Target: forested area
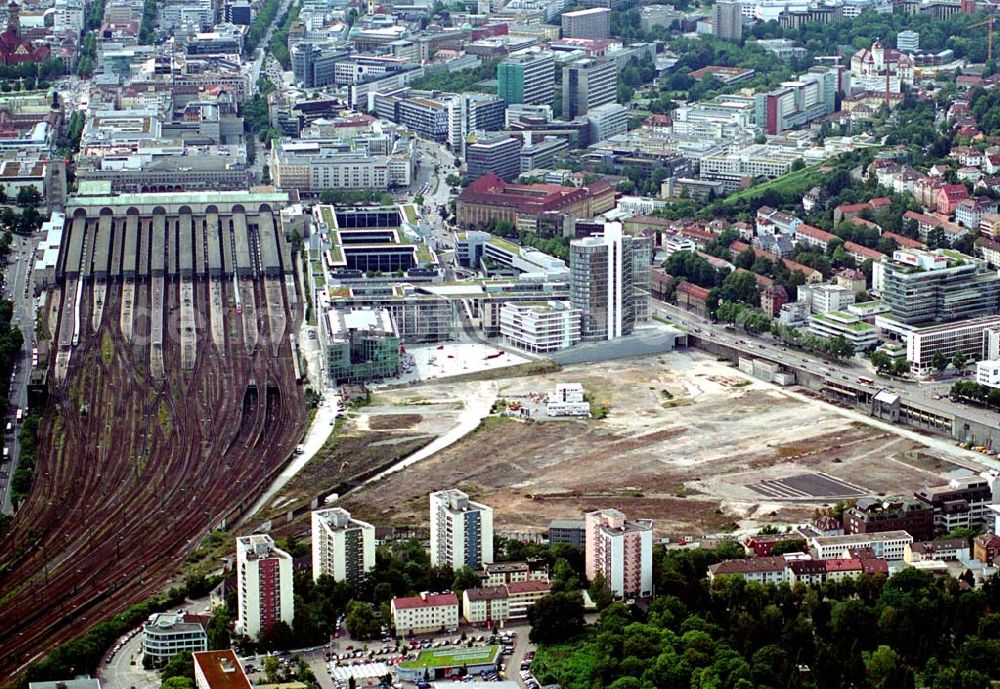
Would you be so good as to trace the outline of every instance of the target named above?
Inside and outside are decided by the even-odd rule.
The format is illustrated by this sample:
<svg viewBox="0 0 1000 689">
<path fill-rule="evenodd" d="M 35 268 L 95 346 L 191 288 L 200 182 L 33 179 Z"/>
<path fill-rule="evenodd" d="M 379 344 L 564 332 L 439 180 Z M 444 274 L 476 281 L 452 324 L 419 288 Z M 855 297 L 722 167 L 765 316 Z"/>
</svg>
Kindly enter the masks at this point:
<svg viewBox="0 0 1000 689">
<path fill-rule="evenodd" d="M 654 587 L 658 594 L 646 612 L 614 603 L 602 612 L 599 623 L 588 629 L 583 625 L 581 604 L 568 595 L 546 603 L 533 617 L 532 637 L 550 640 L 552 628 L 559 628 L 560 641 L 539 647 L 532 669 L 541 684 L 558 683 L 564 689 L 738 689 L 792 687 L 824 689 L 912 689 L 917 686 L 939 689 L 987 689 L 1000 675 L 1000 584 L 992 580 L 979 590 L 964 589 L 960 581 L 909 568 L 891 577 L 869 575 L 814 587 L 749 584 L 740 577 L 722 577 L 710 584 L 705 577 L 708 564 L 736 555 L 739 547 L 729 543 L 723 551 L 659 551 L 654 564 Z"/>
</svg>

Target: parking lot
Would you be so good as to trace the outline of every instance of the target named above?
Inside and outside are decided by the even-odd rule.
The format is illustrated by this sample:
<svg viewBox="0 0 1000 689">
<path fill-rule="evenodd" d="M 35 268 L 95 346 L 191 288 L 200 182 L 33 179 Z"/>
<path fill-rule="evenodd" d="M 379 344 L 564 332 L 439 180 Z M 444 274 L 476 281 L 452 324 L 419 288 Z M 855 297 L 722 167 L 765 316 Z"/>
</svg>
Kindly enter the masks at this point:
<svg viewBox="0 0 1000 689">
<path fill-rule="evenodd" d="M 326 671 L 336 689 L 349 689 L 351 677 L 357 687 L 374 686 L 389 689 L 383 679 L 392 673 L 401 662 L 416 660 L 422 651 L 466 647 L 474 648 L 495 645 L 501 646 L 500 664 L 496 672 L 488 672 L 482 675 L 452 676 L 447 679 L 466 681 L 499 681 L 506 677 L 507 662 L 517 648 L 518 632 L 504 631 L 494 635 L 486 632 L 479 634 L 471 632 L 461 635 L 416 638 L 400 641 L 387 637 L 380 644 L 342 641 L 324 654 Z"/>
</svg>

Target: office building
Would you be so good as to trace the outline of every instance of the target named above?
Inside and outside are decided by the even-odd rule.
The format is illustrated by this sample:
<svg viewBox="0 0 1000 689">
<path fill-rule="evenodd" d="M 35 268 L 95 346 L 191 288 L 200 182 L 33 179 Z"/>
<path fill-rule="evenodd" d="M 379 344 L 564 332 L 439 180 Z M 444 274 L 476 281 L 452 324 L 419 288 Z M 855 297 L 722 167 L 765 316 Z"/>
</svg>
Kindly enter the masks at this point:
<svg viewBox="0 0 1000 689">
<path fill-rule="evenodd" d="M 603 234 L 570 241 L 571 306 L 581 312 L 581 336 L 583 341 L 609 340 L 631 334 L 636 320 L 642 320 L 643 314 L 648 313 L 648 291 L 642 292 L 641 285 L 649 285 L 650 266 L 640 257 L 649 256 L 652 238 L 623 235 L 621 223 L 606 223 Z"/>
<path fill-rule="evenodd" d="M 291 43 L 289 51 L 294 79 L 296 85 L 309 88 L 329 86 L 335 84 L 335 65 L 340 61 L 345 60 L 350 57 L 350 50 L 345 48 L 337 47 L 317 41 L 300 41 Z"/>
<path fill-rule="evenodd" d="M 603 58 L 586 58 L 564 66 L 562 76 L 562 91 L 563 119 L 570 120 L 586 114 L 591 108 L 616 102 L 616 81 L 617 69 L 614 62 Z"/>
<path fill-rule="evenodd" d="M 451 566 L 454 571 L 466 566 L 476 569 L 493 561 L 493 510 L 489 506 L 472 501 L 466 493 L 456 489 L 451 489 L 430 493 L 430 545 L 431 565 L 435 567 Z"/>
<path fill-rule="evenodd" d="M 992 388 L 1000 388 L 1000 359 L 988 359 L 977 362 L 976 377 L 976 382 L 981 385 Z"/>
<path fill-rule="evenodd" d="M 349 512 L 341 507 L 313 511 L 311 515 L 312 527 L 312 567 L 314 580 L 318 580 L 320 576 L 327 575 L 338 581 L 345 581 L 355 588 L 363 582 L 365 575 L 373 569 L 375 564 L 375 529 L 373 525 L 353 518 Z"/>
<path fill-rule="evenodd" d="M 584 520 L 579 520 L 557 519 L 550 522 L 548 537 L 550 545 L 565 544 L 574 546 L 583 549 L 586 543 L 586 529 Z"/>
<path fill-rule="evenodd" d="M 155 667 L 159 667 L 167 663 L 175 653 L 207 651 L 207 635 L 204 627 L 197 617 L 172 612 L 154 613 L 142 626 L 142 650 L 144 661 Z"/>
<path fill-rule="evenodd" d="M 606 212 L 615 207 L 614 188 L 608 182 L 601 180 L 578 187 L 569 187 L 556 184 L 515 184 L 506 182 L 493 172 L 481 177 L 465 188 L 457 198 L 456 209 L 457 224 L 462 227 L 486 227 L 492 222 L 509 221 L 520 230 L 538 231 L 540 219 L 557 214 L 568 217 L 587 218 Z"/>
<path fill-rule="evenodd" d="M 561 15 L 562 29 L 562 38 L 607 39 L 610 35 L 610 26 L 611 10 L 607 8 L 592 8 L 567 12 Z"/>
<path fill-rule="evenodd" d="M 238 615 L 236 623 L 236 633 L 258 641 L 273 629 L 278 622 L 283 622 L 291 627 L 294 615 L 292 568 L 292 559 L 289 554 L 277 548 L 272 538 L 267 535 L 257 534 L 238 538 L 236 542 L 237 554 L 237 587 Z"/>
<path fill-rule="evenodd" d="M 737 42 L 742 40 L 743 30 L 743 20 L 741 8 L 741 3 L 734 0 L 719 0 L 712 6 L 712 33 L 714 37 L 724 40 Z"/>
<path fill-rule="evenodd" d="M 508 106 L 517 103 L 540 105 L 551 105 L 554 99 L 555 79 L 555 63 L 553 54 L 548 52 L 511 55 L 500 62 L 497 68 L 498 94 Z"/>
<path fill-rule="evenodd" d="M 928 540 L 934 536 L 934 513 L 931 507 L 917 500 L 897 498 L 866 498 L 859 499 L 854 505 L 844 510 L 843 519 L 844 533 L 849 534 L 864 534 L 888 531 L 905 531 L 919 541 Z"/>
<path fill-rule="evenodd" d="M 826 339 L 841 337 L 848 341 L 857 352 L 870 350 L 877 346 L 879 342 L 877 328 L 861 319 L 858 315 L 844 311 L 832 311 L 824 313 L 814 313 L 809 317 L 808 326 L 808 333 Z"/>
<path fill-rule="evenodd" d="M 901 31 L 897 34 L 896 45 L 898 51 L 909 53 L 914 53 L 919 51 L 920 41 L 920 33 L 908 29 Z"/>
<path fill-rule="evenodd" d="M 620 598 L 649 598 L 652 594 L 652 520 L 628 521 L 622 512 L 612 509 L 606 509 L 585 514 L 585 562 L 587 579 L 591 581 L 599 574 L 603 576 L 613 594 Z"/>
<path fill-rule="evenodd" d="M 986 262 L 949 250 L 939 249 L 933 252 L 912 249 L 895 251 L 891 260 L 886 258 L 873 266 L 873 282 L 880 285 L 882 299 L 890 309 L 892 319 L 907 325 L 941 323 L 993 315 L 1000 311 L 1000 275 L 987 269 Z"/>
<path fill-rule="evenodd" d="M 480 138 L 473 143 L 469 143 L 466 147 L 466 159 L 468 166 L 468 176 L 470 180 L 474 181 L 490 173 L 494 173 L 503 180 L 509 182 L 515 180 L 521 171 L 520 162 L 520 154 L 522 141 L 520 137 L 506 134 L 500 134 Z"/>
<path fill-rule="evenodd" d="M 569 301 L 551 301 L 547 302 L 518 302 L 505 304 L 500 311 L 500 335 L 507 344 L 529 352 L 538 353 L 557 351 L 572 346 L 580 341 L 580 312 L 570 307 Z"/>
<path fill-rule="evenodd" d="M 196 652 L 193 655 L 193 664 L 196 689 L 254 689 L 244 670 L 241 660 L 232 649 Z"/>
<path fill-rule="evenodd" d="M 793 80 L 782 82 L 779 87 L 765 93 L 755 94 L 756 123 L 767 134 L 776 135 L 790 129 L 796 129 L 835 112 L 842 89 L 843 70 L 836 67 L 815 67 L 800 75 Z"/>
<path fill-rule="evenodd" d="M 360 383 L 394 377 L 399 371 L 400 339 L 396 325 L 389 311 L 385 309 L 334 309 L 327 312 L 322 320 L 321 339 L 325 354 L 327 377 L 331 384 Z"/>
<path fill-rule="evenodd" d="M 591 141 L 595 143 L 609 139 L 614 136 L 625 134 L 628 130 L 628 111 L 626 107 L 620 104 L 612 102 L 604 105 L 589 108 L 586 117 L 589 127 Z"/>
<path fill-rule="evenodd" d="M 935 533 L 948 533 L 958 528 L 977 530 L 987 529 L 994 524 L 994 513 L 988 506 L 995 501 L 989 479 L 977 475 L 960 478 L 953 478 L 945 486 L 925 487 L 913 494 L 916 499 L 933 510 Z"/>
<path fill-rule="evenodd" d="M 296 190 L 302 197 L 315 197 L 327 189 L 385 189 L 408 186 L 412 182 L 416 158 L 414 138 L 396 139 L 388 135 L 371 134 L 342 139 L 283 139 L 273 142 L 268 162 L 273 184 L 284 191 Z"/>
<path fill-rule="evenodd" d="M 836 536 L 816 536 L 809 539 L 810 552 L 815 559 L 824 560 L 842 558 L 846 551 L 867 548 L 872 550 L 874 557 L 892 561 L 902 560 L 906 545 L 913 542 L 914 538 L 905 531 L 898 530 L 881 532 L 860 534 L 848 534 Z"/>
<path fill-rule="evenodd" d="M 955 355 L 961 353 L 967 361 L 974 362 L 988 358 L 988 330 L 1000 326 L 1000 316 L 990 316 L 928 326 L 904 324 L 885 316 L 880 315 L 875 317 L 875 324 L 887 339 L 894 339 L 906 344 L 906 357 L 915 372 L 924 373 L 931 369 L 936 354 L 940 353 L 947 361 L 951 361 Z"/>
<path fill-rule="evenodd" d="M 449 126 L 447 141 L 452 150 L 458 155 L 464 157 L 469 134 L 480 131 L 493 132 L 504 129 L 506 105 L 502 98 L 494 94 L 462 93 L 447 100 Z"/>
</svg>

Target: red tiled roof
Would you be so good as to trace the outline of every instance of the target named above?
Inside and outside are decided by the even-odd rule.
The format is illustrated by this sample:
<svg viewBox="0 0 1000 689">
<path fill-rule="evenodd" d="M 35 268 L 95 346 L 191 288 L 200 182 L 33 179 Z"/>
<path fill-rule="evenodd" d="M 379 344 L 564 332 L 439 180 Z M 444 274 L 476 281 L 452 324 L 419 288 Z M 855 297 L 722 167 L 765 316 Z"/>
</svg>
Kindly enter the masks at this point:
<svg viewBox="0 0 1000 689">
<path fill-rule="evenodd" d="M 890 206 L 892 202 L 888 197 L 877 197 L 869 200 L 868 205 L 874 208 Z"/>
<path fill-rule="evenodd" d="M 784 557 L 779 556 L 775 557 L 763 557 L 727 560 L 712 566 L 714 575 L 737 574 L 742 574 L 758 572 L 778 572 L 783 571 L 787 564 Z"/>
<path fill-rule="evenodd" d="M 876 261 L 880 260 L 886 256 L 885 254 L 853 242 L 845 242 L 844 247 L 845 251 L 851 254 L 857 254 Z"/>
<path fill-rule="evenodd" d="M 857 203 L 853 204 L 843 204 L 834 209 L 842 213 L 861 212 L 869 208 L 869 205 L 866 203 Z"/>
<path fill-rule="evenodd" d="M 891 239 L 896 242 L 897 245 L 904 248 L 922 248 L 924 245 L 920 242 L 911 238 L 898 234 L 890 232 L 883 232 L 882 237 Z"/>
<path fill-rule="evenodd" d="M 585 187 L 575 188 L 552 184 L 516 184 L 504 182 L 496 173 L 488 173 L 470 184 L 458 197 L 458 202 L 507 207 L 514 207 L 523 212 L 535 214 L 548 211 L 557 210 L 577 201 L 583 200 L 596 193 L 607 191 L 598 182 L 593 185 L 594 191 Z"/>
<path fill-rule="evenodd" d="M 407 597 L 398 597 L 393 599 L 392 604 L 395 609 L 410 609 L 424 607 L 434 607 L 454 605 L 458 606 L 458 599 L 454 593 L 443 593 L 441 594 L 428 594 L 419 596 Z"/>
<path fill-rule="evenodd" d="M 813 226 L 807 224 L 803 224 L 796 228 L 796 233 L 801 233 L 806 236 L 812 237 L 819 240 L 828 242 L 837 238 L 836 235 Z"/>
<path fill-rule="evenodd" d="M 676 290 L 677 292 L 681 292 L 697 299 L 705 300 L 709 295 L 709 290 L 701 287 L 689 282 L 685 281 L 678 284 Z"/>
<path fill-rule="evenodd" d="M 530 593 L 550 590 L 550 584 L 548 581 L 532 580 L 527 581 L 512 582 L 505 585 L 509 594 Z"/>
</svg>

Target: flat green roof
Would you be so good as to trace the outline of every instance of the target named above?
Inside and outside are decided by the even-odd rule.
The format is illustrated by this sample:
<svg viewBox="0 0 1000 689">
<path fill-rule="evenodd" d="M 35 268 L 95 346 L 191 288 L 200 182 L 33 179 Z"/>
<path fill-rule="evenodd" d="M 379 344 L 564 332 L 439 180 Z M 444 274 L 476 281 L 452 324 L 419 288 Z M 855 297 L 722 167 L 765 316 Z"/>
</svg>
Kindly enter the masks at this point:
<svg viewBox="0 0 1000 689">
<path fill-rule="evenodd" d="M 476 647 L 448 647 L 425 649 L 421 651 L 415 660 L 401 662 L 398 666 L 405 669 L 434 668 L 445 668 L 460 667 L 464 665 L 477 665 L 491 663 L 496 663 L 500 653 L 500 646 L 494 645 Z"/>
<path fill-rule="evenodd" d="M 850 330 L 856 332 L 863 332 L 869 330 L 874 330 L 874 326 L 863 321 L 853 322 L 846 322 L 827 317 L 831 315 L 838 315 L 846 319 L 857 318 L 851 314 L 843 312 L 831 312 L 828 314 L 814 314 L 812 317 L 823 322 Z"/>
<path fill-rule="evenodd" d="M 501 237 L 495 236 L 491 236 L 486 243 L 488 243 L 515 254 L 519 252 L 519 246 Z"/>
</svg>

